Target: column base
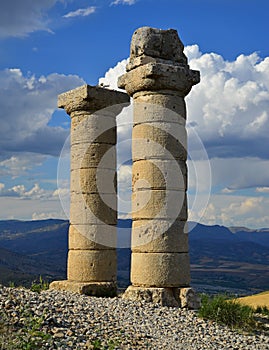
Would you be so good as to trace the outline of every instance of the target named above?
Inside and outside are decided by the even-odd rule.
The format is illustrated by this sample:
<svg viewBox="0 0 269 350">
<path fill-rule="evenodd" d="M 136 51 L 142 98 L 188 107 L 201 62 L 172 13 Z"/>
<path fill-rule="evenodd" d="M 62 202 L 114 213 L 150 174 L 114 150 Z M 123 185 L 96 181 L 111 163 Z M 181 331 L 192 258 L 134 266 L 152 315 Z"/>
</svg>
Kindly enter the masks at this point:
<svg viewBox="0 0 269 350">
<path fill-rule="evenodd" d="M 60 281 L 54 281 L 50 284 L 49 289 L 74 292 L 75 293 L 82 294 L 90 296 L 103 297 L 113 297 L 117 296 L 117 287 L 116 283 L 112 282 L 80 282 L 67 280 L 64 280 Z"/>
<path fill-rule="evenodd" d="M 153 303 L 162 306 L 177 307 L 191 309 L 197 309 L 201 306 L 201 301 L 194 289 L 190 288 L 171 288 L 141 287 L 129 286 L 122 296 L 125 299 L 136 301 L 144 301 Z"/>
</svg>

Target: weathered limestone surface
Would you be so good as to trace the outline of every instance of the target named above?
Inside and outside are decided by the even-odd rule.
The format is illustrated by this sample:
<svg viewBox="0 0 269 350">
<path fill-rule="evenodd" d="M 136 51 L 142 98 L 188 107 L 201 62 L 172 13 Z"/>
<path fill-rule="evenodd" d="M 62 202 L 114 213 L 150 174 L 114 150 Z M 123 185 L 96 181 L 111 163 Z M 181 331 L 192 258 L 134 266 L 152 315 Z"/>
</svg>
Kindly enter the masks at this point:
<svg viewBox="0 0 269 350">
<path fill-rule="evenodd" d="M 156 122 L 154 123 L 140 124 L 133 127 L 133 138 L 132 142 L 133 152 L 133 161 L 144 159 L 156 158 L 161 159 L 170 159 L 186 161 L 187 155 L 187 136 L 185 127 L 183 125 L 176 123 L 162 123 Z"/>
<path fill-rule="evenodd" d="M 176 64 L 182 64 L 186 65 L 187 61 L 186 57 L 183 52 L 184 47 L 178 36 L 177 31 L 173 29 L 165 30 L 158 29 L 147 27 L 142 27 L 135 31 L 131 43 L 130 62 L 127 67 L 127 71 L 136 68 L 134 64 L 136 59 L 140 57 L 147 57 L 163 59 L 166 61 L 171 59 L 171 63 Z"/>
<path fill-rule="evenodd" d="M 129 101 L 129 97 L 125 93 L 86 85 L 58 96 L 58 106 L 65 109 L 71 118 L 71 170 L 70 193 L 70 213 L 69 246 L 67 276 L 67 281 L 56 281 L 51 284 L 51 288 L 69 290 L 89 295 L 103 296 L 116 294 L 116 273 L 117 269 L 116 244 L 117 204 L 116 181 L 116 151 L 115 147 L 116 141 L 116 116 Z"/>
<path fill-rule="evenodd" d="M 188 287 L 190 283 L 190 265 L 188 253 L 164 253 L 160 252 L 148 253 L 138 253 L 132 252 L 131 271 L 131 280 L 133 286 L 144 287 Z"/>
<path fill-rule="evenodd" d="M 190 281 L 190 266 L 188 250 L 188 237 L 185 225 L 187 218 L 187 201 L 186 197 L 187 183 L 187 170 L 186 165 L 187 155 L 186 108 L 184 99 L 194 85 L 198 83 L 200 79 L 198 71 L 194 71 L 189 68 L 187 59 L 183 52 L 184 47 L 175 30 L 163 30 L 146 27 L 137 29 L 132 37 L 130 60 L 126 68 L 127 73 L 120 77 L 117 85 L 125 90 L 134 100 L 134 121 L 132 147 L 133 167 L 132 197 L 133 213 L 131 278 L 132 285 L 125 292 L 125 297 L 132 299 L 149 299 L 162 305 L 181 305 L 179 289 L 189 287 Z"/>
<path fill-rule="evenodd" d="M 139 103 L 134 104 L 134 119 L 133 121 L 134 125 L 143 123 L 160 122 L 166 122 L 177 123 L 185 125 L 186 119 L 186 108 L 184 99 L 178 96 L 178 94 L 172 92 L 167 90 L 162 93 L 157 91 L 147 92 L 140 92 L 136 93 L 136 99 Z M 166 113 L 163 113 L 165 109 Z"/>
<path fill-rule="evenodd" d="M 105 249 L 107 250 L 110 246 L 112 250 L 116 246 L 117 242 L 117 226 L 105 225 L 106 224 L 94 225 L 85 224 L 83 225 L 70 225 L 69 232 L 69 250 L 98 250 Z"/>
<path fill-rule="evenodd" d="M 50 285 L 50 289 L 63 290 L 67 290 L 74 293 L 82 294 L 92 296 L 101 297 L 105 296 L 109 297 L 110 296 L 112 297 L 116 295 L 117 291 L 117 286 L 115 282 L 95 282 L 97 283 L 92 282 L 86 283 L 88 282 L 79 282 L 68 280 L 64 280 L 62 281 L 53 281 Z"/>
<path fill-rule="evenodd" d="M 76 144 L 71 147 L 71 170 L 81 169 L 96 168 L 102 168 L 115 170 L 116 164 L 116 150 L 114 145 L 98 143 L 99 144 L 83 143 L 81 144 Z"/>
<path fill-rule="evenodd" d="M 82 224 L 98 224 L 117 225 L 117 197 L 113 194 L 82 194 L 71 192 L 70 213 L 70 222 L 77 225 Z"/>
<path fill-rule="evenodd" d="M 84 143 L 98 143 L 116 145 L 116 120 L 112 116 L 102 115 L 89 115 L 83 115 L 83 119 L 80 115 L 72 118 L 71 128 L 77 130 L 71 134 L 71 145 L 79 144 Z M 75 119 L 75 121 L 72 120 Z"/>
<path fill-rule="evenodd" d="M 147 253 L 150 252 L 160 253 L 164 252 L 171 253 L 188 253 L 188 237 L 187 224 L 183 221 L 171 219 L 161 220 L 157 219 L 155 220 L 146 220 L 134 221 L 132 232 L 132 251 L 135 252 Z M 164 232 L 161 235 L 160 232 Z"/>
<path fill-rule="evenodd" d="M 181 288 L 180 291 L 180 296 L 181 306 L 182 308 L 195 309 L 199 309 L 201 305 L 201 300 L 199 296 L 197 294 L 194 289 L 190 288 Z"/>
<path fill-rule="evenodd" d="M 180 303 L 179 292 L 180 294 L 179 288 L 156 288 L 150 287 L 146 288 L 142 287 L 129 286 L 123 295 L 123 298 L 135 301 L 139 301 L 144 300 L 144 301 L 160 305 L 160 306 L 181 307 L 181 301 Z"/>
<path fill-rule="evenodd" d="M 91 281 L 95 282 L 116 281 L 117 262 L 115 249 L 111 249 L 109 250 L 69 250 L 68 257 L 68 263 L 67 274 L 68 280 L 74 281 L 87 282 Z"/>
<path fill-rule="evenodd" d="M 136 68 L 119 78 L 119 87 L 125 86 L 125 90 L 131 95 L 134 95 L 136 92 L 144 90 L 172 90 L 177 91 L 179 96 L 184 97 L 190 92 L 192 86 L 198 82 L 199 76 L 198 72 L 190 70 L 187 66 L 175 66 L 167 64 L 159 63 L 149 63 L 142 66 Z"/>
<path fill-rule="evenodd" d="M 78 193 L 88 194 L 90 193 L 95 194 L 93 193 L 115 194 L 117 186 L 117 178 L 116 173 L 114 169 L 108 169 L 97 167 L 99 168 L 92 168 L 80 169 L 72 170 L 70 176 L 70 186 L 73 192 Z"/>
<path fill-rule="evenodd" d="M 99 115 L 98 111 L 101 111 L 101 115 L 107 115 L 112 114 L 115 119 L 115 114 L 122 110 L 124 104 L 130 103 L 128 96 L 124 93 L 103 88 L 89 85 L 86 84 L 82 86 L 64 93 L 58 96 L 58 108 L 64 108 L 67 113 L 72 117 L 71 113 L 76 113 L 82 110 L 86 115 L 95 113 Z M 109 109 L 109 112 L 106 112 L 105 108 L 113 106 L 113 109 Z"/>
<path fill-rule="evenodd" d="M 144 219 L 162 219 L 187 220 L 187 202 L 186 195 L 185 191 L 159 190 L 142 190 L 133 192 L 132 196 L 133 212 L 132 216 L 134 221 Z"/>
<path fill-rule="evenodd" d="M 182 161 L 166 160 L 154 159 L 149 160 L 143 160 L 134 162 L 133 167 L 132 186 L 134 191 L 146 189 L 159 190 L 169 190 L 180 191 L 185 190 L 187 186 L 187 170 L 186 163 Z"/>
<path fill-rule="evenodd" d="M 144 301 L 156 304 L 163 306 L 178 307 L 190 309 L 199 309 L 201 305 L 201 301 L 199 297 L 195 291 L 191 288 L 149 288 L 129 286 L 123 296 L 124 299 L 129 299 L 135 301 L 139 301 L 144 300 Z"/>
</svg>

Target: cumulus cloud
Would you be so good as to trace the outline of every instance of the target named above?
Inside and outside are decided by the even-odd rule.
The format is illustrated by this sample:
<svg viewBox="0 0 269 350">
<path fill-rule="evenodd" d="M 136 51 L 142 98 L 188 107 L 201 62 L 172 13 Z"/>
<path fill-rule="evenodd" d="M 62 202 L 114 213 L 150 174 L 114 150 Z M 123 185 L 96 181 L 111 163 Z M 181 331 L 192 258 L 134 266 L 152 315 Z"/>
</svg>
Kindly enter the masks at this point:
<svg viewBox="0 0 269 350">
<path fill-rule="evenodd" d="M 268 213 L 269 197 L 263 197 L 237 196 L 235 195 L 212 195 L 209 203 L 203 216 L 203 222 L 210 225 L 220 224 L 227 226 L 243 226 L 251 228 L 263 228 L 269 226 L 269 217 Z M 196 221 L 199 217 L 199 213 L 189 211 L 189 220 Z M 190 205 L 192 200 L 190 195 Z"/>
<path fill-rule="evenodd" d="M 40 200 L 47 199 L 53 199 L 53 195 L 52 191 L 46 190 L 41 188 L 39 184 L 36 183 L 32 188 L 28 189 L 22 184 L 16 185 L 10 188 L 6 188 L 5 184 L 1 184 L 0 189 L 0 196 L 3 197 L 16 197 L 22 199 Z"/>
<path fill-rule="evenodd" d="M 202 139 L 210 158 L 237 158 L 248 157 L 264 159 L 268 159 L 269 154 L 265 146 L 269 141 L 269 135 L 267 131 L 269 126 L 269 58 L 261 59 L 256 52 L 247 56 L 239 55 L 234 62 L 227 61 L 221 56 L 214 53 L 202 54 L 197 45 L 185 47 L 185 52 L 188 57 L 191 68 L 201 70 L 201 82 L 193 88 L 187 99 L 189 125 L 193 127 Z M 124 74 L 127 60 L 125 59 L 112 68 L 99 80 L 99 84 L 118 90 L 117 81 L 119 76 Z M 190 147 L 193 141 L 190 137 Z"/>
<path fill-rule="evenodd" d="M 196 44 L 185 48 L 185 52 L 188 57 L 191 68 L 200 70 L 201 74 L 201 82 L 193 88 L 190 94 L 187 98 L 189 121 L 194 123 L 196 129 L 203 141 L 210 157 L 230 158 L 231 157 L 255 157 L 268 159 L 269 155 L 265 146 L 263 145 L 268 144 L 269 138 L 267 131 L 269 127 L 269 58 L 261 59 L 256 52 L 248 56 L 242 55 L 238 56 L 234 62 L 227 61 L 221 56 L 214 53 L 202 54 Z"/>
<path fill-rule="evenodd" d="M 3 159 L 5 160 L 0 161 L 0 175 L 3 176 L 11 176 L 12 178 L 16 178 L 20 176 L 26 175 L 33 167 L 39 166 L 42 164 L 46 157 L 43 155 L 33 153 L 29 153 L 27 152 L 22 154 L 16 155 L 11 155 L 9 158 L 8 155 L 10 153 L 2 154 Z"/>
<path fill-rule="evenodd" d="M 53 197 L 68 197 L 70 194 L 70 186 L 67 187 L 69 188 L 57 188 L 53 193 Z"/>
<path fill-rule="evenodd" d="M 109 88 L 109 89 L 118 90 L 122 91 L 122 90 L 118 88 L 117 81 L 118 81 L 118 77 L 124 74 L 125 72 L 126 66 L 129 60 L 130 59 L 123 59 L 123 60 L 117 63 L 115 67 L 111 68 L 105 73 L 105 77 L 100 78 L 99 81 L 99 85 Z"/>
<path fill-rule="evenodd" d="M 252 227 L 269 227 L 269 217 L 266 211 L 268 207 L 269 177 L 268 159 L 269 154 L 266 146 L 269 142 L 269 135 L 267 131 L 269 127 L 269 58 L 262 58 L 256 53 L 249 55 L 240 55 L 233 61 L 228 61 L 215 53 L 201 53 L 197 45 L 185 47 L 185 52 L 188 57 L 191 68 L 201 70 L 201 82 L 193 88 L 187 99 L 188 117 L 188 129 L 196 131 L 208 153 L 212 174 L 212 194 L 208 206 L 198 204 L 190 214 L 190 220 L 199 220 L 207 208 L 201 221 L 208 224 L 241 225 Z M 203 193 L 208 187 L 208 161 L 195 156 L 196 147 L 199 155 L 201 144 L 194 142 L 194 132 L 189 132 L 189 148 L 193 157 L 189 162 L 189 201 L 191 210 L 193 202 L 207 203 L 207 193 Z M 117 83 L 118 77 L 125 73 L 125 68 L 128 61 L 125 59 L 112 68 L 98 82 L 113 89 L 117 89 Z M 132 125 L 131 112 L 127 114 L 118 118 L 119 126 L 118 130 L 119 140 L 126 140 L 130 139 Z M 119 159 L 131 159 L 131 147 L 125 146 L 119 153 Z M 129 177 L 125 175 L 126 167 L 120 176 L 121 185 L 128 190 Z M 236 194 L 246 188 L 253 192 L 253 196 Z M 200 198 L 195 197 L 194 192 L 198 185 L 201 189 Z"/>
<path fill-rule="evenodd" d="M 88 16 L 96 12 L 96 7 L 92 7 L 85 8 L 70 12 L 63 16 L 65 18 L 82 17 Z"/>
<path fill-rule="evenodd" d="M 256 190 L 256 192 L 261 193 L 269 193 L 269 187 L 257 187 Z"/>
<path fill-rule="evenodd" d="M 197 45 L 185 47 L 185 52 L 188 57 L 191 68 L 201 70 L 201 82 L 193 88 L 187 99 L 189 125 L 195 129 L 201 138 L 210 157 L 226 158 L 247 157 L 268 159 L 269 154 L 265 145 L 269 143 L 269 135 L 267 131 L 269 126 L 269 58 L 261 59 L 256 52 L 247 56 L 241 55 L 231 62 L 226 60 L 221 56 L 214 53 L 202 54 Z M 104 78 L 99 79 L 99 83 L 117 90 L 117 78 L 124 73 L 127 60 L 123 60 L 107 72 Z M 193 141 L 190 137 L 190 147 Z"/>
<path fill-rule="evenodd" d="M 66 2 L 63 0 L 6 0 L 1 0 L 0 9 L 0 38 L 13 37 L 22 37 L 28 34 L 38 30 L 44 30 L 49 31 L 47 12 L 58 2 Z"/>
<path fill-rule="evenodd" d="M 67 76 L 54 73 L 47 76 L 37 77 L 30 75 L 24 76 L 20 69 L 7 69 L 0 72 L 0 103 L 1 107 L 0 116 L 1 125 L 0 134 L 0 161 L 11 159 L 2 165 L 7 165 L 7 162 L 14 165 L 17 160 L 16 153 L 33 153 L 47 155 L 58 155 L 59 152 L 69 132 L 61 127 L 53 127 L 48 125 L 53 113 L 57 108 L 57 95 L 60 93 L 83 84 L 83 80 L 77 76 L 73 75 Z"/>
</svg>

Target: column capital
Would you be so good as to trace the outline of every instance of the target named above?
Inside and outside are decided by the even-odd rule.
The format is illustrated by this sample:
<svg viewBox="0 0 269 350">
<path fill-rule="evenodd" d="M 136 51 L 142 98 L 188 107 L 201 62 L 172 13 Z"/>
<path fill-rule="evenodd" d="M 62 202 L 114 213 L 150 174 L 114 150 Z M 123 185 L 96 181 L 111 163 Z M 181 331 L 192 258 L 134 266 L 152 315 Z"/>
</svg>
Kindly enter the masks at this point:
<svg viewBox="0 0 269 350">
<path fill-rule="evenodd" d="M 86 84 L 79 87 L 61 94 L 58 97 L 58 108 L 64 108 L 69 115 L 73 112 L 78 111 L 87 111 L 93 113 L 97 111 L 110 106 L 128 103 L 130 99 L 126 93 L 108 89 L 97 86 L 91 86 Z"/>
<path fill-rule="evenodd" d="M 184 46 L 180 39 L 176 30 L 172 29 L 164 30 L 147 27 L 141 27 L 134 32 L 132 39 L 130 55 L 130 60 L 126 68 L 127 73 L 120 77 L 118 81 L 118 86 L 126 90 L 131 97 L 137 92 L 144 91 L 152 91 L 169 90 L 175 91 L 178 96 L 185 97 L 190 91 L 192 86 L 200 82 L 200 75 L 199 71 L 191 70 L 188 65 L 188 60 L 184 53 Z"/>
<path fill-rule="evenodd" d="M 167 64 L 154 62 L 151 62 L 135 68 L 131 70 L 119 78 L 118 82 L 118 86 L 125 89 L 130 96 L 133 96 L 136 92 L 145 91 L 168 90 L 177 91 L 180 96 L 184 97 L 189 93 L 193 85 L 200 83 L 200 75 L 199 71 L 192 70 L 185 66 Z"/>
</svg>

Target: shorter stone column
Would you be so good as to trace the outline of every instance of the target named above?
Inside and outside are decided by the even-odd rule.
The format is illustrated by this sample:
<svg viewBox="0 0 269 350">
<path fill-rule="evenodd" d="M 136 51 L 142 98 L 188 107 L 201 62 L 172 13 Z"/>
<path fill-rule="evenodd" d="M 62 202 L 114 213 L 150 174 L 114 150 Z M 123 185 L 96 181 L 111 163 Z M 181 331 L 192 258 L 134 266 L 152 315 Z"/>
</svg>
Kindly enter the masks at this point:
<svg viewBox="0 0 269 350">
<path fill-rule="evenodd" d="M 117 243 L 117 200 L 116 167 L 116 116 L 129 101 L 129 97 L 123 93 L 98 87 L 85 85 L 58 96 L 58 108 L 64 108 L 71 118 L 71 166 L 70 189 L 70 212 L 69 245 L 67 275 L 67 281 L 54 281 L 49 287 L 55 289 L 69 290 L 89 295 L 102 296 L 115 296 L 117 289 L 116 285 L 117 265 L 116 249 Z"/>
</svg>

